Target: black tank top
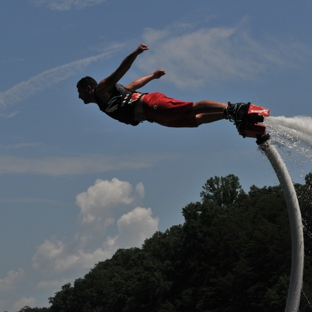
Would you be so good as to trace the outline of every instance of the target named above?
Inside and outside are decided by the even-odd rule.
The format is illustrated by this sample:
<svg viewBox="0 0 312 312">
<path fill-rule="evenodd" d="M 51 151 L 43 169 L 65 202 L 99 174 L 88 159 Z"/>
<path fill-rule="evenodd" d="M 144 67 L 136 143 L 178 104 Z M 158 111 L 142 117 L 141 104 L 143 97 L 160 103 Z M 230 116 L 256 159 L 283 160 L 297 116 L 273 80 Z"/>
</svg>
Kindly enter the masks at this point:
<svg viewBox="0 0 312 312">
<path fill-rule="evenodd" d="M 120 84 L 116 84 L 113 89 L 111 96 L 107 103 L 103 103 L 99 97 L 96 92 L 96 87 L 94 93 L 95 98 L 100 110 L 107 114 L 109 116 L 123 123 L 128 124 L 135 126 L 141 122 L 134 120 L 134 106 L 135 102 L 139 100 L 144 93 L 134 91 L 126 88 Z"/>
</svg>

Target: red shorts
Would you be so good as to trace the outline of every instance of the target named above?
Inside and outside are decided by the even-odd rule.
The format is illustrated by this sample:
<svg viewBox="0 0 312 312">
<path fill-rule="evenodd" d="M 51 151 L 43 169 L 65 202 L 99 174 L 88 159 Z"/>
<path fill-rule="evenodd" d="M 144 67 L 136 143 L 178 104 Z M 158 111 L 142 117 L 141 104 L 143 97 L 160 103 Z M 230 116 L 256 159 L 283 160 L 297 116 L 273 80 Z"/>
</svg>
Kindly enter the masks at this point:
<svg viewBox="0 0 312 312">
<path fill-rule="evenodd" d="M 197 127 L 196 117 L 191 114 L 191 109 L 193 105 L 193 102 L 186 102 L 170 98 L 169 98 L 164 94 L 157 92 L 145 94 L 142 100 L 143 104 L 143 109 L 146 119 L 168 127 Z"/>
</svg>

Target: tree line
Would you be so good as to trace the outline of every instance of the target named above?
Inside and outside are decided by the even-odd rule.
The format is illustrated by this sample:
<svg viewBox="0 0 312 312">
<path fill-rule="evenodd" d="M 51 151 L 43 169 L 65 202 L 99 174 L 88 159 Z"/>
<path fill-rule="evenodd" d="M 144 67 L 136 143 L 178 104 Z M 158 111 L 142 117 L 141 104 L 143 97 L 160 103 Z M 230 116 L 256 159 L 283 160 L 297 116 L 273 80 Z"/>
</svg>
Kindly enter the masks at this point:
<svg viewBox="0 0 312 312">
<path fill-rule="evenodd" d="M 186 221 L 181 225 L 173 226 L 164 232 L 156 232 L 150 239 L 146 239 L 141 248 L 119 249 L 111 259 L 100 262 L 82 278 L 78 278 L 73 284 L 67 283 L 49 299 L 50 308 L 36 308 L 24 307 L 19 312 L 137 312 L 239 312 L 243 311 L 262 312 L 284 311 L 288 292 L 291 264 L 291 237 L 288 213 L 282 190 L 278 185 L 259 188 L 253 185 L 247 194 L 242 188 L 237 177 L 231 174 L 225 177 L 214 177 L 207 180 L 200 194 L 201 201 L 189 204 L 181 210 Z M 300 311 L 312 311 L 308 298 L 312 299 L 312 237 L 308 229 L 312 229 L 312 172 L 305 177 L 305 184 L 294 184 L 297 194 L 304 224 L 305 254 L 304 265 L 303 292 L 300 303 Z"/>
</svg>

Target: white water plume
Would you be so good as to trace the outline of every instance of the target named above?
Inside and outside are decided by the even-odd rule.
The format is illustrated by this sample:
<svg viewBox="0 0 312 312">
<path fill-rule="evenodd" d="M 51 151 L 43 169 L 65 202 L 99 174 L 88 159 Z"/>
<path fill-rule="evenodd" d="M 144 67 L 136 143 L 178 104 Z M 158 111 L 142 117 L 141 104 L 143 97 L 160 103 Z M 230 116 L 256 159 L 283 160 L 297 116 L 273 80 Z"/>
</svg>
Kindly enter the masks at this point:
<svg viewBox="0 0 312 312">
<path fill-rule="evenodd" d="M 271 135 L 271 139 L 276 146 L 285 151 L 285 147 L 289 149 L 286 153 L 290 156 L 290 150 L 301 154 L 310 160 L 312 160 L 312 118 L 307 116 L 297 116 L 289 118 L 282 116 L 276 117 L 265 117 L 265 123 Z"/>
<path fill-rule="evenodd" d="M 296 117 L 288 118 L 283 116 L 279 116 L 277 117 L 267 117 L 265 118 L 265 122 L 269 125 L 273 124 L 277 124 L 297 131 L 302 132 L 308 135 L 312 135 L 312 118 L 308 116 L 294 116 Z"/>
</svg>

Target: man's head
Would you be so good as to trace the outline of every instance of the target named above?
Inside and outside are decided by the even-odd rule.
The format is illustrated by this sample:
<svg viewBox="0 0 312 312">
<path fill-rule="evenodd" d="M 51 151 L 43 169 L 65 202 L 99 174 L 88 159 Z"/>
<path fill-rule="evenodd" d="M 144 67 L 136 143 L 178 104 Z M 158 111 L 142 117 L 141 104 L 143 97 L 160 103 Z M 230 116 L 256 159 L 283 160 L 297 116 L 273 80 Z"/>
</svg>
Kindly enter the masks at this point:
<svg viewBox="0 0 312 312">
<path fill-rule="evenodd" d="M 76 85 L 78 90 L 79 96 L 79 98 L 83 100 L 85 104 L 87 104 L 93 101 L 94 97 L 93 96 L 94 90 L 97 85 L 97 84 L 96 80 L 91 77 L 87 76 L 78 81 L 77 85 Z"/>
</svg>

